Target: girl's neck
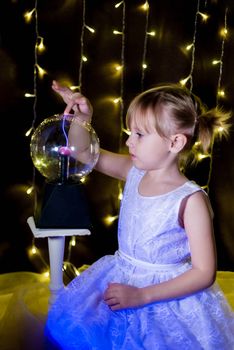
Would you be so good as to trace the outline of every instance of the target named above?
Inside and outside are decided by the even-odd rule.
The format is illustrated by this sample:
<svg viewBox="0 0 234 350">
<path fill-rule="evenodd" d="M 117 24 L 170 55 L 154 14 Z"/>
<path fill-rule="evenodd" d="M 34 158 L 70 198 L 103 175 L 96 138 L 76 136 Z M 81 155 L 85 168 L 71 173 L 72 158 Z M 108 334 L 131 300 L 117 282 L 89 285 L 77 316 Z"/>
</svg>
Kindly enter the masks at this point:
<svg viewBox="0 0 234 350">
<path fill-rule="evenodd" d="M 151 170 L 147 170 L 144 175 L 140 182 L 138 191 L 141 195 L 146 196 L 150 196 L 161 195 L 170 192 L 184 184 L 188 179 L 181 173 L 177 167 L 164 170 L 166 169 Z"/>
</svg>

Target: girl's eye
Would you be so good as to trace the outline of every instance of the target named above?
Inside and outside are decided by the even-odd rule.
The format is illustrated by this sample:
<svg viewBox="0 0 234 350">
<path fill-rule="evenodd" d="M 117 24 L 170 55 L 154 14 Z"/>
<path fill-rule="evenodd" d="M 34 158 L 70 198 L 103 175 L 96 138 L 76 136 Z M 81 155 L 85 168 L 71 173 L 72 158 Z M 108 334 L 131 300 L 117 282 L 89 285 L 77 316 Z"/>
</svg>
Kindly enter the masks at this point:
<svg viewBox="0 0 234 350">
<path fill-rule="evenodd" d="M 144 135 L 139 132 L 136 132 L 136 134 L 138 137 L 142 137 Z"/>
</svg>

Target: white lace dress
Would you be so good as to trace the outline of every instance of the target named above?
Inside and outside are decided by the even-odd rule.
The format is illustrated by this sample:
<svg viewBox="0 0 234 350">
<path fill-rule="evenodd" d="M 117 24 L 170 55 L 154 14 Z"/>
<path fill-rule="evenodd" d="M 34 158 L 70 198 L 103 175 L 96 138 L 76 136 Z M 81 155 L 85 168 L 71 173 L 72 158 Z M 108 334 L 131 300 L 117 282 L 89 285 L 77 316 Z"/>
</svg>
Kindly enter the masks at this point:
<svg viewBox="0 0 234 350">
<path fill-rule="evenodd" d="M 152 303 L 143 307 L 113 311 L 103 302 L 103 294 L 109 282 L 117 282 L 142 287 L 166 281 L 182 273 L 191 267 L 189 245 L 185 231 L 178 223 L 178 214 L 181 202 L 185 197 L 197 191 L 201 190 L 199 186 L 189 181 L 182 186 L 164 195 L 149 197 L 143 197 L 138 192 L 139 183 L 144 173 L 133 167 L 130 171 L 125 187 L 120 213 L 118 237 L 119 241 L 119 250 L 113 255 L 104 256 L 71 282 L 60 295 L 48 314 L 45 332 L 49 344 L 47 349 L 112 350 L 202 350 L 234 350 L 234 315 L 217 283 L 205 290 L 190 296 L 175 300 Z"/>
</svg>

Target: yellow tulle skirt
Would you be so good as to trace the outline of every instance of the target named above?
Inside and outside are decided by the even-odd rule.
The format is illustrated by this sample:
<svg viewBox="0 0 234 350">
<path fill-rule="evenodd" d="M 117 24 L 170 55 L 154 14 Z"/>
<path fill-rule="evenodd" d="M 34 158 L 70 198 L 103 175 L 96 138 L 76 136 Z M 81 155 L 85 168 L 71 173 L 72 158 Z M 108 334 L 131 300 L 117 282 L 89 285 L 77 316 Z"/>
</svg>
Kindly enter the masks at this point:
<svg viewBox="0 0 234 350">
<path fill-rule="evenodd" d="M 44 344 L 43 330 L 49 306 L 49 299 L 50 295 L 49 288 L 49 279 L 43 275 L 29 272 L 17 272 L 15 273 L 9 273 L 0 275 L 0 346 L 1 350 L 44 350 Z M 234 272 L 222 271 L 217 272 L 217 280 L 225 295 L 234 310 Z"/>
</svg>

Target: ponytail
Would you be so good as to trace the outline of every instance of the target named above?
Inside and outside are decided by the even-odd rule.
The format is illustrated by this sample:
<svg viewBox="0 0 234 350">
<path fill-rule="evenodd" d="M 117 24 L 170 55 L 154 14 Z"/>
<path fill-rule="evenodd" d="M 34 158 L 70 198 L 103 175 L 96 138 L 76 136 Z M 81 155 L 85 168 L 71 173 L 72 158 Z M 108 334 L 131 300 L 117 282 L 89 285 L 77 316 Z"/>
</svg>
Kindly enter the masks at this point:
<svg viewBox="0 0 234 350">
<path fill-rule="evenodd" d="M 230 120 L 231 116 L 232 116 L 230 112 L 226 112 L 222 109 L 218 107 L 208 110 L 203 105 L 199 105 L 199 108 L 197 108 L 197 115 L 195 123 L 194 135 L 188 144 L 187 150 L 185 147 L 185 152 L 181 154 L 181 160 L 180 158 L 182 168 L 185 168 L 188 164 L 195 165 L 201 159 L 199 155 L 211 156 L 213 145 L 216 140 L 223 137 L 227 138 L 229 135 L 229 130 L 231 126 Z"/>
<path fill-rule="evenodd" d="M 199 155 L 211 156 L 213 145 L 216 139 L 220 139 L 223 137 L 227 138 L 229 135 L 229 130 L 231 126 L 230 119 L 232 113 L 223 111 L 221 108 L 217 107 L 208 110 L 203 106 L 196 111 L 201 113 L 196 116 L 194 135 L 189 143 L 190 145 L 185 153 L 181 155 L 181 163 L 183 169 L 185 167 L 189 164 L 194 165 L 201 159 Z"/>
<path fill-rule="evenodd" d="M 197 140 L 196 141 L 200 143 L 202 149 L 205 154 L 209 154 L 210 149 L 217 138 L 222 136 L 227 137 L 229 133 L 230 124 L 229 121 L 231 114 L 217 107 L 210 110 L 206 111 L 197 117 L 196 126 L 196 136 Z"/>
</svg>

